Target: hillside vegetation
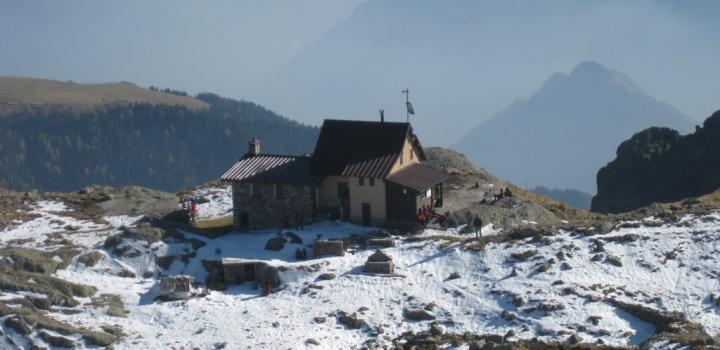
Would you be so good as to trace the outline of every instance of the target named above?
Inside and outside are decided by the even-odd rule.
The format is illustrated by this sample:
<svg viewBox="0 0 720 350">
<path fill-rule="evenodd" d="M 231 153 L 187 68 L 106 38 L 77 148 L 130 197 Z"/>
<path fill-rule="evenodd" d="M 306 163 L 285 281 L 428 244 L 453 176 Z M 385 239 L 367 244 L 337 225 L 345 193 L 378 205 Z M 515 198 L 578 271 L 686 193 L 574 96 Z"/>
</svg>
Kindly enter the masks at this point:
<svg viewBox="0 0 720 350">
<path fill-rule="evenodd" d="M 43 79 L 19 77 L 0 77 L 0 116 L 10 115 L 23 112 L 54 109 L 68 109 L 76 111 L 90 111 L 104 105 L 122 103 L 146 103 L 154 105 L 162 104 L 183 106 L 195 110 L 207 108 L 208 104 L 198 99 L 186 96 L 182 96 L 146 89 L 128 82 L 123 82 L 96 84 L 82 84 Z"/>
<path fill-rule="evenodd" d="M 183 97 L 183 100 L 196 101 L 209 108 L 191 109 L 184 105 L 171 105 L 144 103 L 101 105 L 89 111 L 65 109 L 44 109 L 28 110 L 0 118 L 0 187 L 26 191 L 34 188 L 46 191 L 73 191 L 90 184 L 102 184 L 115 186 L 138 185 L 169 191 L 175 191 L 218 177 L 247 151 L 247 139 L 258 136 L 262 141 L 263 152 L 302 153 L 311 151 L 318 132 L 316 128 L 297 123 L 250 102 L 236 101 L 209 94 L 200 94 L 197 99 Z"/>
</svg>

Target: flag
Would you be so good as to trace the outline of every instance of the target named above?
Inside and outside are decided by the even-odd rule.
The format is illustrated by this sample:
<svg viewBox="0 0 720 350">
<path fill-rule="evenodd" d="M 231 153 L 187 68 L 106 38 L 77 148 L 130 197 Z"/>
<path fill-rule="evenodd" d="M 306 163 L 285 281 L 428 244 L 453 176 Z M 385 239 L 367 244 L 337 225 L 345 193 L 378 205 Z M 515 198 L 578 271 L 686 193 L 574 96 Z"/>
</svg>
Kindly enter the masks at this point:
<svg viewBox="0 0 720 350">
<path fill-rule="evenodd" d="M 414 111 L 412 104 L 408 101 L 407 103 L 406 101 L 407 112 L 409 115 L 413 115 L 415 114 Z"/>
</svg>

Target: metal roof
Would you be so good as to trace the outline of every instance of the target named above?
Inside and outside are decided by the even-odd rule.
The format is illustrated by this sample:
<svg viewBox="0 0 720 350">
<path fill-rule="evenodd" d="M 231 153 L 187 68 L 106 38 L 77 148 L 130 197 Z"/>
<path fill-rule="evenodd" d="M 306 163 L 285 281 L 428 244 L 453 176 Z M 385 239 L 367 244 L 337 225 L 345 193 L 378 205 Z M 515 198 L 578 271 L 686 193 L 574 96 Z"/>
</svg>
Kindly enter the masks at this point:
<svg viewBox="0 0 720 350">
<path fill-rule="evenodd" d="M 255 182 L 260 182 L 301 185 L 315 185 L 321 180 L 310 173 L 310 168 L 311 158 L 302 156 L 274 155 L 261 155 L 247 155 L 233 165 L 226 173 L 221 176 L 221 180 L 232 181 Z"/>
<path fill-rule="evenodd" d="M 316 146 L 312 166 L 313 173 L 322 176 L 334 175 L 343 176 L 386 178 L 402 151 L 405 141 L 408 136 L 420 147 L 418 140 L 412 133 L 412 129 L 409 123 L 340 120 L 324 120 Z M 421 161 L 425 156 L 420 146 Z"/>
<path fill-rule="evenodd" d="M 445 180 L 449 176 L 443 172 L 422 164 L 413 164 L 391 175 L 387 179 L 387 181 L 407 187 L 416 191 L 421 192 L 428 190 L 433 186 Z"/>
</svg>

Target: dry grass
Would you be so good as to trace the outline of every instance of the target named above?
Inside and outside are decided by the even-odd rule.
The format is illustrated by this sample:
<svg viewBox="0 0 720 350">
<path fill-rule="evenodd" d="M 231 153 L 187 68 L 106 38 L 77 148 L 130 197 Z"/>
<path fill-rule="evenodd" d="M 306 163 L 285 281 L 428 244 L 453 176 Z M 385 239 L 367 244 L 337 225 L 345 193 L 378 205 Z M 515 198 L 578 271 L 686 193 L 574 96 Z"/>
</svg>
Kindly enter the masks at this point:
<svg viewBox="0 0 720 350">
<path fill-rule="evenodd" d="M 42 79 L 19 77 L 0 77 L 0 115 L 5 115 L 30 109 L 43 108 L 67 108 L 80 111 L 92 110 L 98 106 L 119 103 L 143 103 L 173 105 L 182 105 L 192 109 L 198 109 L 207 108 L 207 103 L 194 98 L 179 96 L 146 89 L 128 82 L 96 84 L 82 84 Z"/>
<path fill-rule="evenodd" d="M 209 219 L 197 220 L 193 226 L 200 229 L 211 229 L 232 227 L 233 223 L 233 216 L 228 216 L 220 218 L 213 219 Z"/>
</svg>

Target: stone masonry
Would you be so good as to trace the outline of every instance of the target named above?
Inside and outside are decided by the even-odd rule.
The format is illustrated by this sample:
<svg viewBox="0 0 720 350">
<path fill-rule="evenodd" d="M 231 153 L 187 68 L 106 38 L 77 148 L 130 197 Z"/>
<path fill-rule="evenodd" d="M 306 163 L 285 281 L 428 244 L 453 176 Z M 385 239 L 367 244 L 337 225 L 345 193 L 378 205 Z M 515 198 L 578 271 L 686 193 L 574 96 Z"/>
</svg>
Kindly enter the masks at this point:
<svg viewBox="0 0 720 350">
<path fill-rule="evenodd" d="M 245 230 L 271 228 L 282 228 L 282 220 L 284 213 L 288 216 L 291 227 L 296 226 L 296 212 L 303 216 L 305 224 L 313 222 L 316 214 L 314 188 L 310 186 L 288 185 L 260 183 L 237 183 L 233 184 L 233 210 L 235 229 L 240 230 Z M 241 227 L 243 213 L 247 214 L 248 226 Z"/>
</svg>

